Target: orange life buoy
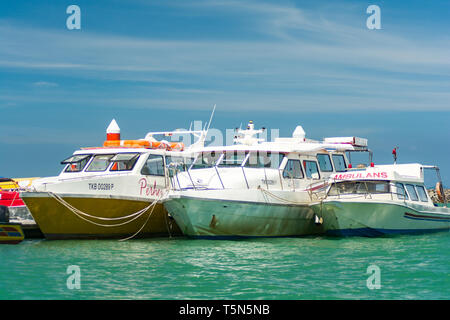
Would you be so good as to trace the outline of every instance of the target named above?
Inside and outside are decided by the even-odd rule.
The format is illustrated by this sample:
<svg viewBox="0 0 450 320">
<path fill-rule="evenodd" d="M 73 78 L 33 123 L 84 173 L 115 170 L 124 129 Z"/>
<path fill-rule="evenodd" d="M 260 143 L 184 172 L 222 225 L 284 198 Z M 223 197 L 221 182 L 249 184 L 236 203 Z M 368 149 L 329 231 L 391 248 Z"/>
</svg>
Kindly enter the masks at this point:
<svg viewBox="0 0 450 320">
<path fill-rule="evenodd" d="M 103 145 L 105 147 L 119 147 L 120 145 L 120 140 L 106 140 Z"/>
<path fill-rule="evenodd" d="M 437 182 L 436 184 L 436 188 L 435 188 L 437 196 L 440 202 L 444 203 L 445 201 L 445 195 L 442 183 L 441 182 Z"/>
<path fill-rule="evenodd" d="M 120 147 L 139 148 L 143 148 L 162 149 L 171 150 L 184 151 L 184 144 L 180 142 L 170 143 L 164 140 L 160 141 L 152 141 L 152 142 L 145 140 L 106 140 L 103 145 L 103 147 Z"/>
<path fill-rule="evenodd" d="M 184 144 L 182 143 L 171 143 L 170 146 L 170 150 L 174 150 L 183 151 L 184 149 Z"/>
<path fill-rule="evenodd" d="M 168 149 L 170 146 L 164 141 L 153 141 L 155 142 L 151 142 L 150 146 L 152 147 L 150 148 L 159 149 Z"/>
<path fill-rule="evenodd" d="M 146 148 L 150 147 L 150 142 L 146 140 L 106 140 L 103 145 L 105 147 L 120 147 L 139 148 Z"/>
<path fill-rule="evenodd" d="M 123 145 L 125 147 L 130 147 L 137 148 L 141 147 L 142 148 L 146 148 L 150 146 L 150 142 L 146 140 L 124 140 Z"/>
</svg>

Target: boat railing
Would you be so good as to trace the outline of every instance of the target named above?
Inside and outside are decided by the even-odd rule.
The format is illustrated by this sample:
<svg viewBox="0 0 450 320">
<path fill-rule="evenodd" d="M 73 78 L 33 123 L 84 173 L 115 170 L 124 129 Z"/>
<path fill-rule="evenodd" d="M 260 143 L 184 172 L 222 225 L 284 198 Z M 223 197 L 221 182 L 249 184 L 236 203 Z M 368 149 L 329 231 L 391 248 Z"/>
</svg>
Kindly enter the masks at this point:
<svg viewBox="0 0 450 320">
<path fill-rule="evenodd" d="M 320 201 L 326 198 L 329 185 L 328 181 L 326 180 L 320 180 L 322 181 L 317 181 L 310 183 L 306 189 L 306 191 L 307 191 L 311 201 Z"/>
<path fill-rule="evenodd" d="M 172 163 L 167 166 L 167 174 L 170 180 L 169 184 L 173 190 L 179 191 L 192 189 L 197 190 L 208 190 L 227 189 L 221 172 L 221 168 L 217 166 L 213 166 L 215 174 L 217 178 L 220 187 L 212 187 L 206 186 L 200 183 L 195 183 L 190 169 L 186 170 L 180 170 L 180 165 Z M 266 168 L 261 168 L 263 173 L 260 186 L 252 186 L 249 177 L 248 168 L 244 166 L 237 166 L 234 168 L 240 168 L 242 185 L 247 189 L 260 188 L 264 186 L 267 190 L 271 189 L 284 190 L 285 186 L 283 182 L 282 171 L 281 169 L 277 169 L 276 180 L 271 177 L 269 179 Z M 180 173 L 185 173 L 190 182 L 189 185 L 182 186 L 179 176 Z M 291 178 L 291 185 L 294 192 L 295 190 L 295 179 Z"/>
<path fill-rule="evenodd" d="M 268 171 L 264 168 L 258 168 L 262 172 L 258 174 L 261 179 L 261 182 L 254 186 L 248 178 L 252 175 L 247 171 L 253 168 L 248 168 L 244 166 L 235 166 L 236 170 L 240 167 L 242 186 L 246 189 L 263 189 L 267 191 L 273 190 L 278 191 L 307 191 L 311 201 L 315 201 L 323 199 L 326 195 L 328 184 L 326 180 L 322 179 L 309 183 L 305 189 L 302 179 L 295 178 L 293 174 L 288 171 L 284 172 L 288 176 L 284 177 L 282 169 L 274 169 L 277 173 L 273 170 L 268 177 Z M 195 182 L 196 180 L 192 175 L 191 169 L 182 170 L 182 164 L 172 163 L 167 166 L 168 170 L 169 184 L 172 190 L 176 191 L 191 190 L 224 190 L 232 187 L 225 184 L 223 177 L 223 172 L 221 172 L 221 167 L 215 166 L 213 170 L 218 182 L 215 187 Z M 184 179 L 188 179 L 188 184 L 180 182 L 180 173 L 184 173 Z M 235 187 L 237 181 L 233 179 L 233 187 Z M 236 174 L 236 180 L 240 176 Z"/>
</svg>

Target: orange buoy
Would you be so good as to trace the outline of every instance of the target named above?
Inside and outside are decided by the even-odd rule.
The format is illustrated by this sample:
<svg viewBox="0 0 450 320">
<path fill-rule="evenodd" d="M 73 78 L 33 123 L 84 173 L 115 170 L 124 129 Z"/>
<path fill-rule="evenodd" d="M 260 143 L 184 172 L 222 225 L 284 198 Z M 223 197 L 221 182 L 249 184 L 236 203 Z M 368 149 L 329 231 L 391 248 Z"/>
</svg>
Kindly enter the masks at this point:
<svg viewBox="0 0 450 320">
<path fill-rule="evenodd" d="M 103 145 L 105 147 L 118 147 L 137 148 L 149 148 L 150 146 L 150 142 L 146 140 L 106 140 Z"/>
<path fill-rule="evenodd" d="M 155 141 L 150 143 L 151 147 L 151 148 L 158 149 L 169 149 L 170 147 L 169 143 L 167 141 L 163 140 L 161 141 Z"/>
<path fill-rule="evenodd" d="M 141 148 L 146 148 L 150 147 L 150 142 L 146 140 L 125 140 L 123 141 L 123 145 L 124 147 Z"/>
<path fill-rule="evenodd" d="M 170 150 L 174 150 L 183 151 L 184 149 L 184 144 L 182 143 L 171 143 L 170 146 Z"/>
</svg>

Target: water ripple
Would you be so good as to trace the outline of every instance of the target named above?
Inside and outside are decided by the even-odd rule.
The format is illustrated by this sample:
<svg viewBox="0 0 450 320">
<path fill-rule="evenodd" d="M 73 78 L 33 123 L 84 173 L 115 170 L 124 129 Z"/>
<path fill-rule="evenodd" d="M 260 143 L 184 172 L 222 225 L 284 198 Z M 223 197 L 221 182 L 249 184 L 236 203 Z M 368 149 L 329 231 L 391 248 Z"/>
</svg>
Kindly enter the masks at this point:
<svg viewBox="0 0 450 320">
<path fill-rule="evenodd" d="M 375 238 L 325 238 L 319 237 L 263 239 L 235 241 L 194 240 L 184 238 L 137 240 L 124 242 L 112 241 L 64 241 L 28 240 L 16 246 L 0 246 L 0 270 L 8 270 L 0 274 L 0 299 L 450 299 L 449 267 L 450 257 L 448 250 L 450 239 L 449 233 L 428 235 Z M 366 283 L 369 276 L 366 269 L 370 265 L 377 265 L 381 271 L 381 290 L 369 290 Z M 66 282 L 68 277 L 67 270 L 68 265 L 78 265 L 81 271 L 81 289 L 68 289 Z"/>
</svg>

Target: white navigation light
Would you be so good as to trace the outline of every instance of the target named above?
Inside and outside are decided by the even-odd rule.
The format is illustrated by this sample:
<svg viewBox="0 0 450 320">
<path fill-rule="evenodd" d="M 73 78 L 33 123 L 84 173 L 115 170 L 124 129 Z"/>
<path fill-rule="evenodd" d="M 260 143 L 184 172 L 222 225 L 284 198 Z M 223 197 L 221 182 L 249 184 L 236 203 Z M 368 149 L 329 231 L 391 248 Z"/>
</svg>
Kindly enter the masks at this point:
<svg viewBox="0 0 450 320">
<path fill-rule="evenodd" d="M 304 140 L 306 135 L 306 134 L 303 128 L 299 125 L 300 126 L 297 126 L 293 133 L 293 138 L 301 139 Z"/>
<path fill-rule="evenodd" d="M 107 128 L 106 132 L 107 134 L 107 140 L 120 140 L 120 129 L 115 119 L 113 119 Z"/>
</svg>

